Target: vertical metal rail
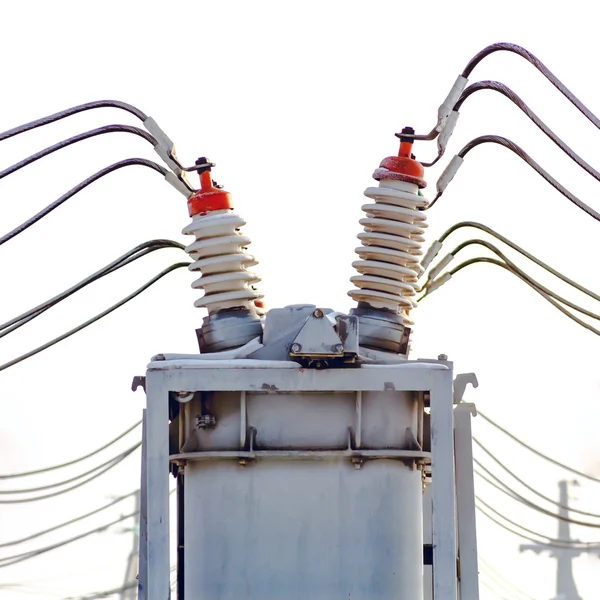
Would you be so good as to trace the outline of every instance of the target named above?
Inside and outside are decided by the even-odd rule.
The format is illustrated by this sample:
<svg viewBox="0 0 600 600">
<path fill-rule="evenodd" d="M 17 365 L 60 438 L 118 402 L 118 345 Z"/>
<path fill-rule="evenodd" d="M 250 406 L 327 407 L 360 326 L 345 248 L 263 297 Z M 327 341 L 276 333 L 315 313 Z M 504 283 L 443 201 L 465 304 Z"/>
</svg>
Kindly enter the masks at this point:
<svg viewBox="0 0 600 600">
<path fill-rule="evenodd" d="M 476 416 L 475 405 L 470 403 L 461 403 L 454 409 L 454 435 L 456 474 L 456 489 L 457 511 L 458 545 L 460 572 L 459 583 L 461 600 L 479 600 L 479 594 L 475 501 L 474 492 L 473 459 L 471 423 L 471 415 Z"/>
<path fill-rule="evenodd" d="M 146 381 L 147 404 L 145 424 L 147 440 L 145 456 L 146 460 L 147 550 L 147 584 L 145 600 L 169 600 L 170 596 L 169 520 L 169 438 L 168 417 L 169 390 L 163 373 L 148 370 Z"/>
<path fill-rule="evenodd" d="M 455 514 L 454 440 L 453 421 L 453 403 L 452 368 L 430 372 L 431 384 L 430 389 L 432 472 L 432 505 L 433 553 L 433 600 L 457 600 Z"/>
</svg>

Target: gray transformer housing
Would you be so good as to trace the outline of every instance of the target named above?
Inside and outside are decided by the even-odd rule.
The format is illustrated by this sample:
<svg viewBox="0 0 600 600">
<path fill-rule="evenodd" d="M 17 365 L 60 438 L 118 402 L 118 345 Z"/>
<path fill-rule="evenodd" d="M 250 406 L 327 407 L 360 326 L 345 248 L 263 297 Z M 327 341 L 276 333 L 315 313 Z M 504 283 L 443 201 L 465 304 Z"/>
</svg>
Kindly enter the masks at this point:
<svg viewBox="0 0 600 600">
<path fill-rule="evenodd" d="M 348 600 L 419 600 L 432 591 L 436 599 L 455 600 L 457 592 L 452 364 L 445 361 L 389 361 L 359 358 L 351 316 L 330 315 L 329 326 L 344 333 L 336 344 L 326 323 L 300 319 L 296 336 L 277 328 L 287 353 L 260 343 L 244 354 L 160 355 L 148 367 L 146 379 L 147 407 L 144 418 L 139 599 L 161 600 L 169 599 L 169 468 L 178 478 L 178 558 L 179 600 Z M 423 488 L 431 473 L 430 514 L 426 516 L 434 573 L 427 566 L 430 591 L 424 592 Z M 307 368 L 306 361 L 327 364 L 326 347 L 333 353 L 334 368 Z M 310 343 L 310 337 L 322 327 L 324 343 Z M 315 310 L 320 319 L 327 310 Z"/>
</svg>

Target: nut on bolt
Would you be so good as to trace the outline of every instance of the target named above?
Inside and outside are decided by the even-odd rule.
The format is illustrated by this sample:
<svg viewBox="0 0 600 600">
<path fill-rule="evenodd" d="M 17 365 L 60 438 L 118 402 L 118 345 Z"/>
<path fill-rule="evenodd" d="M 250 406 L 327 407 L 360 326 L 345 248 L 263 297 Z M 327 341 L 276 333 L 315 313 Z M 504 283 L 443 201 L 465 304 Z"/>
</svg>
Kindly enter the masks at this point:
<svg viewBox="0 0 600 600">
<path fill-rule="evenodd" d="M 343 344 L 337 344 L 335 347 L 335 351 L 339 353 L 342 353 L 344 351 L 344 347 Z"/>
<path fill-rule="evenodd" d="M 297 343 L 293 343 L 291 346 L 291 350 L 293 353 L 297 353 L 301 351 L 302 347 L 301 345 Z"/>
<path fill-rule="evenodd" d="M 447 361 L 448 359 L 448 355 L 446 354 L 439 354 L 438 356 L 438 360 L 443 361 Z"/>
<path fill-rule="evenodd" d="M 313 316 L 317 318 L 322 318 L 324 315 L 323 311 L 321 309 L 317 309 L 313 312 Z"/>
</svg>

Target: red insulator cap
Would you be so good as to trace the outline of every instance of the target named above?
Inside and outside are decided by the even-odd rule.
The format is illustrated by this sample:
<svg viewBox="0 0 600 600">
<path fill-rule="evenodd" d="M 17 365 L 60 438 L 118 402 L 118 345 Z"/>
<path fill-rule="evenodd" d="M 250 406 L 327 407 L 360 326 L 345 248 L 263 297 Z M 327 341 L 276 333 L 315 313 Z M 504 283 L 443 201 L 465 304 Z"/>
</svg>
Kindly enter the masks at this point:
<svg viewBox="0 0 600 600">
<path fill-rule="evenodd" d="M 398 156 L 393 156 L 387 157 L 380 162 L 380 166 L 373 174 L 373 178 L 377 180 L 388 179 L 403 181 L 415 184 L 422 188 L 426 187 L 426 183 L 424 179 L 424 168 L 418 161 L 414 160 L 412 153 L 413 140 L 409 137 L 403 137 L 399 133 L 401 141 Z M 414 133 L 413 128 L 404 128 L 402 133 Z"/>
<path fill-rule="evenodd" d="M 189 216 L 200 215 L 205 215 L 216 210 L 224 210 L 233 208 L 230 193 L 219 188 L 214 185 L 211 177 L 210 168 L 200 173 L 200 189 L 193 193 L 188 200 Z"/>
</svg>

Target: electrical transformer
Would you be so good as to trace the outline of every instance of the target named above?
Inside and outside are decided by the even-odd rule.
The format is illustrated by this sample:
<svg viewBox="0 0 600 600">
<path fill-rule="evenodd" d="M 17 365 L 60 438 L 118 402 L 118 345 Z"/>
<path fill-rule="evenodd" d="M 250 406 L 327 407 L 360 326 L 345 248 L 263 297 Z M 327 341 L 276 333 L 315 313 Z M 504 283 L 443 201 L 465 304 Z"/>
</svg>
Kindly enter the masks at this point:
<svg viewBox="0 0 600 600">
<path fill-rule="evenodd" d="M 470 405 L 455 406 L 470 376 L 460 376 L 453 385 L 452 365 L 444 355 L 432 360 L 408 360 L 411 315 L 423 270 L 421 246 L 426 225 L 423 168 L 412 156 L 412 129 L 402 130 L 398 155 L 384 159 L 373 175 L 379 186 L 367 188 L 356 270 L 350 295 L 357 305 L 347 314 L 307 303 L 266 310 L 257 286 L 260 278 L 248 269 L 257 263 L 247 250 L 250 240 L 240 231 L 245 222 L 233 212 L 231 196 L 211 180 L 212 163 L 203 157 L 195 163 L 202 187 L 187 200 L 192 221 L 183 231 L 195 238 L 186 249 L 194 261 L 189 269 L 202 275 L 192 285 L 205 293 L 195 304 L 209 311 L 197 333 L 201 353 L 155 355 L 143 380 L 148 401 L 144 419 L 139 597 L 148 600 L 170 599 L 170 569 L 176 558 L 178 600 L 420 600 L 424 598 L 474 600 L 478 597 L 472 474 L 470 470 Z M 177 479 L 177 512 L 169 515 L 169 477 Z M 170 554 L 170 524 L 177 523 L 177 557 Z"/>
</svg>

